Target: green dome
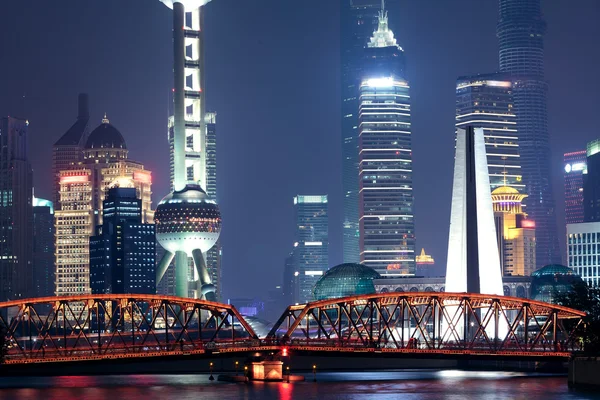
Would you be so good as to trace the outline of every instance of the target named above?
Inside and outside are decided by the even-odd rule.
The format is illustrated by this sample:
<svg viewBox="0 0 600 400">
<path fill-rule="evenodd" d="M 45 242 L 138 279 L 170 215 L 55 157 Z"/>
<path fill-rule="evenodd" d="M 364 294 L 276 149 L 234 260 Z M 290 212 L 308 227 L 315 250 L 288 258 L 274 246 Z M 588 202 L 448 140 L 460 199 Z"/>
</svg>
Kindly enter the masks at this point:
<svg viewBox="0 0 600 400">
<path fill-rule="evenodd" d="M 381 277 L 375 270 L 361 264 L 347 263 L 331 268 L 317 281 L 313 293 L 314 300 L 321 300 L 366 294 L 376 293 L 373 280 Z"/>
<path fill-rule="evenodd" d="M 543 267 L 539 269 L 532 273 L 531 277 L 552 276 L 557 274 L 564 275 L 575 275 L 575 273 L 572 269 L 560 264 L 551 264 Z"/>
<path fill-rule="evenodd" d="M 557 294 L 562 294 L 570 292 L 574 284 L 581 282 L 581 278 L 571 269 L 565 266 L 558 264 L 551 264 L 543 267 L 532 273 L 531 294 L 533 299 L 549 303 L 553 303 Z"/>
</svg>

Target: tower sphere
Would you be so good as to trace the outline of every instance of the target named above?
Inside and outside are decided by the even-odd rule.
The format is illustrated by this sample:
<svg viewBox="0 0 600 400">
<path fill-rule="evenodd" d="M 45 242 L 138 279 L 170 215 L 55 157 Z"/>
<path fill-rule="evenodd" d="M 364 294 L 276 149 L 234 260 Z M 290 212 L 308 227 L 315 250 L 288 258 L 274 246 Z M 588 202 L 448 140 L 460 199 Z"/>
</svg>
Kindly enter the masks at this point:
<svg viewBox="0 0 600 400">
<path fill-rule="evenodd" d="M 157 238 L 162 247 L 173 253 L 180 251 L 184 252 L 191 256 L 193 250 L 200 249 L 203 253 L 212 248 L 219 236 L 221 228 L 221 215 L 217 204 L 213 201 L 208 199 L 206 192 L 198 185 L 189 184 L 182 190 L 173 192 L 163 198 L 158 205 L 155 214 L 155 219 Z"/>
<path fill-rule="evenodd" d="M 168 7 L 172 9 L 173 9 L 173 4 L 178 2 L 179 3 L 183 4 L 185 9 L 195 9 L 200 7 L 206 4 L 212 0 L 159 0 Z"/>
</svg>

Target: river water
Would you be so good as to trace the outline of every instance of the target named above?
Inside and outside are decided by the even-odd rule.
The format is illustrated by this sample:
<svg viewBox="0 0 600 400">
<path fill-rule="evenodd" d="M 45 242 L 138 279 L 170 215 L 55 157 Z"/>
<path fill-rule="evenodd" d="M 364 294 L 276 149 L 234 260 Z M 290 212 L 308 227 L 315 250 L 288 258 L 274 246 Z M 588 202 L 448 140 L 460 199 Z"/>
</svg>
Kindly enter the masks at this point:
<svg viewBox="0 0 600 400">
<path fill-rule="evenodd" d="M 317 383 L 313 382 L 312 374 L 306 375 L 307 381 L 300 383 L 223 383 L 209 380 L 207 375 L 155 375 L 68 377 L 0 378 L 0 399 L 39 400 L 51 399 L 64 400 L 115 400 L 119 399 L 138 400 L 170 399 L 185 400 L 189 399 L 216 400 L 243 399 L 251 400 L 278 399 L 288 400 L 295 399 L 308 400 L 312 399 L 335 400 L 376 399 L 380 400 L 395 399 L 456 399 L 513 400 L 559 399 L 563 400 L 578 399 L 600 399 L 600 394 L 576 392 L 568 389 L 565 376 L 553 376 L 508 372 L 471 372 L 454 370 L 436 371 L 420 371 L 349 372 L 338 373 L 330 372 L 317 373 Z"/>
</svg>

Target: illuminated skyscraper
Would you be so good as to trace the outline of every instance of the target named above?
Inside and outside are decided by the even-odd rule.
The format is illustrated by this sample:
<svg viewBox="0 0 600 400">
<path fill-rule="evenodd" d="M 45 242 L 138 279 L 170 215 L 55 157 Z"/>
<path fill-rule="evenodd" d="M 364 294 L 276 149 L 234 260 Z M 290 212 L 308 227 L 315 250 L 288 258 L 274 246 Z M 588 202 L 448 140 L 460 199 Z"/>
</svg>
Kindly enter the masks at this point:
<svg viewBox="0 0 600 400">
<path fill-rule="evenodd" d="M 340 0 L 341 8 L 341 18 L 340 22 L 341 32 L 341 73 L 342 141 L 344 206 L 343 245 L 343 259 L 345 263 L 355 263 L 359 261 L 359 198 L 358 163 L 359 155 L 358 151 L 359 133 L 358 111 L 359 107 L 359 90 L 362 78 L 364 65 L 364 50 L 378 24 L 378 14 L 382 7 L 381 0 Z"/>
<path fill-rule="evenodd" d="M 409 85 L 404 75 L 404 53 L 389 29 L 387 11 L 381 10 L 378 17 L 378 26 L 364 51 L 365 56 L 363 73 L 359 91 L 359 202 L 360 262 L 383 275 L 409 275 L 415 273 L 415 239 L 413 213 L 411 125 Z"/>
<path fill-rule="evenodd" d="M 491 190 L 504 186 L 510 186 L 523 193 L 525 189 L 522 179 L 518 141 L 517 123 L 513 108 L 512 89 L 512 82 L 506 75 L 498 74 L 488 74 L 468 77 L 462 77 L 457 80 L 456 93 L 456 128 L 470 126 L 483 128 L 485 140 Z"/>
<path fill-rule="evenodd" d="M 551 173 L 551 157 L 547 119 L 547 94 L 548 86 L 544 76 L 544 53 L 543 36 L 546 30 L 546 25 L 541 12 L 540 0 L 499 0 L 500 17 L 497 27 L 497 34 L 499 41 L 500 72 L 509 74 L 513 82 L 513 95 L 519 140 L 519 150 L 523 179 L 528 196 L 526 203 L 526 211 L 536 223 L 536 234 L 537 238 L 536 259 L 538 266 L 560 263 L 562 258 L 559 250 L 554 199 L 553 195 Z"/>
<path fill-rule="evenodd" d="M 10 299 L 30 297 L 33 286 L 32 255 L 32 170 L 28 155 L 28 121 L 11 117 L 0 118 L 0 300 L 4 301 Z"/>
<path fill-rule="evenodd" d="M 536 270 L 535 249 L 535 221 L 526 219 L 527 215 L 522 211 L 522 201 L 528 196 L 519 192 L 514 187 L 505 186 L 494 189 L 491 195 L 495 221 L 497 239 L 503 276 L 529 276 Z"/>
<path fill-rule="evenodd" d="M 59 176 L 60 172 L 70 168 L 72 165 L 81 161 L 83 156 L 83 149 L 89 133 L 89 95 L 81 93 L 78 98 L 78 115 L 76 121 L 58 141 L 53 145 L 53 163 L 52 167 L 53 179 L 53 203 L 56 210 L 60 209 L 60 202 L 59 193 L 60 189 Z"/>
<path fill-rule="evenodd" d="M 152 181 L 150 171 L 145 170 L 142 164 L 129 160 L 127 147 L 122 135 L 109 121 L 105 116 L 101 125 L 90 134 L 85 144 L 83 152 L 83 161 L 59 173 L 60 192 L 59 190 L 60 210 L 55 210 L 56 260 L 56 295 L 73 295 L 90 293 L 89 246 L 89 239 L 94 233 L 97 226 L 102 225 L 103 203 L 107 191 L 110 187 L 135 188 L 141 203 L 142 223 L 149 223 L 153 221 L 154 213 L 151 207 L 151 187 Z"/>
<path fill-rule="evenodd" d="M 587 155 L 586 168 L 583 177 L 583 196 L 584 218 L 584 222 L 593 222 L 600 221 L 600 139 L 598 139 L 587 143 Z"/>
<path fill-rule="evenodd" d="M 156 276 L 155 267 L 156 244 L 154 224 L 148 224 L 142 223 L 142 201 L 137 197 L 136 188 L 113 187 L 108 190 L 107 195 L 103 203 L 103 224 L 96 227 L 96 234 L 90 238 L 90 283 L 92 294 L 123 294 L 127 293 L 150 294 L 156 294 L 155 280 Z"/>
<path fill-rule="evenodd" d="M 300 303 L 305 303 L 313 300 L 312 297 L 314 285 L 318 280 L 328 269 L 328 201 L 326 195 L 309 196 L 299 195 L 294 198 L 294 205 L 296 226 L 295 241 L 293 254 L 294 274 L 298 272 L 298 297 L 296 301 Z M 286 268 L 289 261 L 286 259 Z"/>
<path fill-rule="evenodd" d="M 580 223 L 584 221 L 583 190 L 583 185 L 584 173 L 587 169 L 587 154 L 586 150 L 564 153 L 564 174 L 565 216 L 566 224 Z"/>
</svg>

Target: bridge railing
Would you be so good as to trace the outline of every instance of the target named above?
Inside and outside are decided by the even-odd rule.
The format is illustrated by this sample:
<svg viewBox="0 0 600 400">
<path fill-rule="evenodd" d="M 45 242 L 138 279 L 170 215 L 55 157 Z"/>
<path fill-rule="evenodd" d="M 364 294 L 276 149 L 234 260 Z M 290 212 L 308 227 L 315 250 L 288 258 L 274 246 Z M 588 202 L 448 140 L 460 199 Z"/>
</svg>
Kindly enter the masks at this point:
<svg viewBox="0 0 600 400">
<path fill-rule="evenodd" d="M 410 292 L 366 295 L 320 301 L 298 306 L 289 306 L 268 335 L 292 346 L 321 346 L 325 348 L 369 348 L 399 351 L 447 351 L 510 353 L 526 352 L 533 353 L 565 353 L 580 350 L 580 345 L 575 334 L 582 324 L 583 312 L 552 304 L 519 298 L 462 293 L 414 293 Z"/>
<path fill-rule="evenodd" d="M 212 348 L 229 348 L 250 343 L 256 343 L 257 335 L 233 306 L 207 301 L 155 295 L 84 295 L 82 296 L 50 297 L 0 303 L 0 323 L 6 332 L 5 339 L 7 347 L 6 362 L 39 361 L 128 357 L 174 354 L 184 352 L 203 352 Z"/>
</svg>

